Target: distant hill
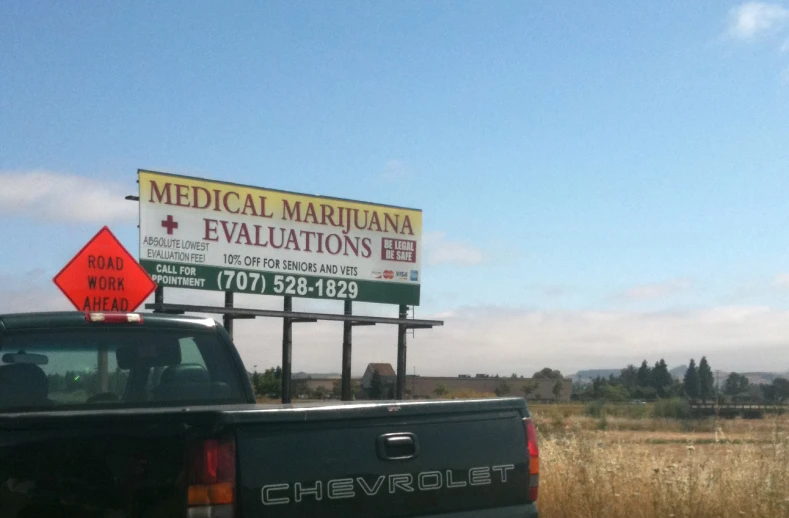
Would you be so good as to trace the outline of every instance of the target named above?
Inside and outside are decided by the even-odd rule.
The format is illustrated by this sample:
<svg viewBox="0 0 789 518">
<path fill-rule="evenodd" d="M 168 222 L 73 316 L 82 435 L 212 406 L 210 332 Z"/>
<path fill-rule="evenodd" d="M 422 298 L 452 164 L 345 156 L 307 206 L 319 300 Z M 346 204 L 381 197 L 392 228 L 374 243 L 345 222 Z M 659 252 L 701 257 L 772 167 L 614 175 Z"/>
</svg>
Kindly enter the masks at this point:
<svg viewBox="0 0 789 518">
<path fill-rule="evenodd" d="M 589 383 L 593 380 L 598 377 L 608 378 L 612 374 L 617 376 L 621 373 L 621 369 L 588 369 L 586 370 L 580 370 L 571 376 L 569 376 L 574 382 Z"/>
<path fill-rule="evenodd" d="M 767 384 L 771 383 L 776 378 L 780 377 L 789 378 L 789 373 L 785 372 L 781 373 L 777 372 L 746 372 L 741 374 L 746 376 L 751 384 L 760 384 L 762 383 Z M 719 374 L 721 385 L 725 379 L 723 371 Z M 728 376 L 729 372 L 724 374 Z"/>
<path fill-rule="evenodd" d="M 598 376 L 607 378 L 612 374 L 616 376 L 620 375 L 621 369 L 588 369 L 586 370 L 580 370 L 571 376 L 573 382 L 590 383 Z M 789 372 L 739 372 L 747 377 L 750 383 L 755 385 L 764 384 L 770 384 L 776 377 L 784 377 L 789 379 Z M 669 373 L 676 379 L 682 381 L 687 370 L 688 365 L 681 365 L 670 369 Z M 730 373 L 729 371 L 718 371 L 717 375 L 721 387 Z M 713 369 L 713 377 L 716 373 Z"/>
<path fill-rule="evenodd" d="M 776 377 L 782 377 L 789 378 L 789 372 L 742 372 L 736 371 L 740 374 L 744 375 L 750 381 L 748 382 L 755 385 L 764 384 L 770 384 Z M 673 377 L 681 381 L 683 379 L 688 367 L 686 365 L 682 365 L 669 370 Z M 717 371 L 713 370 L 713 377 L 717 377 L 721 387 L 729 375 L 731 371 Z"/>
<path fill-rule="evenodd" d="M 688 367 L 687 365 L 681 365 L 679 366 L 674 368 L 669 371 L 672 376 L 676 379 L 681 380 L 683 380 Z"/>
<path fill-rule="evenodd" d="M 341 378 L 341 374 L 337 373 L 307 373 L 302 371 L 302 372 L 293 373 L 291 378 L 295 380 L 302 379 L 310 379 L 308 378 L 317 379 L 328 379 Z"/>
</svg>

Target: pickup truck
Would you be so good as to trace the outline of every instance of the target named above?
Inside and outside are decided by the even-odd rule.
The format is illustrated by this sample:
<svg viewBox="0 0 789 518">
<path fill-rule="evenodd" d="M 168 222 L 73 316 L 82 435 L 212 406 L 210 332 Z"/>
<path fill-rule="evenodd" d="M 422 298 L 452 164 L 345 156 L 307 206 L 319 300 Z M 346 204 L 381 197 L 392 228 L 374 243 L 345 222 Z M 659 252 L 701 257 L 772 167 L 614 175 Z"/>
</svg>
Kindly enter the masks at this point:
<svg viewBox="0 0 789 518">
<path fill-rule="evenodd" d="M 536 518 L 539 464 L 536 433 L 523 398 L 483 400 L 322 402 L 287 405 L 258 405 L 241 358 L 223 327 L 210 319 L 162 314 L 57 312 L 0 315 L 0 518 L 125 518 L 129 517 L 242 518 L 337 517 Z"/>
</svg>

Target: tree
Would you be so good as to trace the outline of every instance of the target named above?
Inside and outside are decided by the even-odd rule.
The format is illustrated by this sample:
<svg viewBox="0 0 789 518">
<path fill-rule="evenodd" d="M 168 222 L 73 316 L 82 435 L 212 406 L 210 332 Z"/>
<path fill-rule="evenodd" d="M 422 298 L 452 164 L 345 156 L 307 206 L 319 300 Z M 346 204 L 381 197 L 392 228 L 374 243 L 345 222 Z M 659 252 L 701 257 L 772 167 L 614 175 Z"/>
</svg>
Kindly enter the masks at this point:
<svg viewBox="0 0 789 518">
<path fill-rule="evenodd" d="M 625 387 L 629 391 L 634 391 L 639 384 L 638 379 L 638 369 L 632 364 L 621 370 L 619 380 L 621 385 Z"/>
<path fill-rule="evenodd" d="M 502 382 L 495 390 L 496 395 L 500 397 L 508 394 L 512 391 L 510 387 L 506 382 Z"/>
<path fill-rule="evenodd" d="M 252 383 L 255 393 L 259 395 L 271 398 L 279 398 L 281 395 L 281 369 L 278 367 L 266 369 L 263 373 L 255 372 L 252 377 Z M 277 372 L 279 372 L 280 376 L 277 376 Z"/>
<path fill-rule="evenodd" d="M 309 397 L 311 396 L 309 388 L 306 379 L 292 380 L 292 393 L 298 397 Z"/>
<path fill-rule="evenodd" d="M 557 370 L 550 369 L 549 367 L 546 367 L 541 370 L 535 373 L 533 376 L 534 379 L 562 379 L 563 377 L 561 372 Z"/>
<path fill-rule="evenodd" d="M 759 388 L 761 392 L 761 399 L 763 403 L 768 403 L 777 404 L 775 392 L 775 388 L 773 384 L 760 384 Z"/>
<path fill-rule="evenodd" d="M 683 389 L 685 394 L 691 399 L 697 399 L 700 397 L 701 389 L 699 374 L 694 359 L 691 359 L 683 380 Z"/>
<path fill-rule="evenodd" d="M 439 384 L 435 387 L 434 392 L 434 394 L 438 397 L 442 397 L 449 393 L 449 391 L 445 384 Z"/>
<path fill-rule="evenodd" d="M 361 399 L 363 398 L 363 393 L 360 381 L 356 380 L 351 380 L 351 394 L 352 400 Z"/>
<path fill-rule="evenodd" d="M 380 399 L 383 393 L 383 384 L 381 376 L 376 368 L 373 372 L 370 384 L 369 395 L 370 399 Z"/>
<path fill-rule="evenodd" d="M 558 401 L 559 400 L 564 388 L 562 380 L 556 380 L 556 381 L 553 387 L 552 392 L 556 401 Z"/>
<path fill-rule="evenodd" d="M 252 375 L 251 383 L 254 391 L 256 395 L 265 395 L 262 389 L 262 377 L 260 373 L 256 372 Z"/>
<path fill-rule="evenodd" d="M 669 395 L 673 379 L 668 370 L 666 362 L 662 359 L 657 362 L 652 370 L 652 382 L 651 386 L 655 389 L 659 397 L 663 398 Z"/>
<path fill-rule="evenodd" d="M 342 391 L 341 380 L 335 380 L 332 385 L 331 396 L 336 399 L 340 399 L 342 396 Z"/>
<path fill-rule="evenodd" d="M 749 382 L 746 376 L 733 372 L 725 379 L 724 389 L 724 393 L 728 395 L 733 396 L 740 394 L 748 389 Z"/>
<path fill-rule="evenodd" d="M 621 386 L 615 386 L 605 383 L 600 387 L 599 394 L 597 399 L 602 399 L 606 401 L 623 401 L 629 398 L 629 394 L 625 388 Z"/>
<path fill-rule="evenodd" d="M 638 370 L 637 375 L 637 380 L 638 386 L 646 388 L 651 386 L 651 378 L 652 380 L 651 370 L 646 360 L 644 360 Z"/>
<path fill-rule="evenodd" d="M 706 357 L 702 357 L 698 367 L 698 375 L 700 388 L 699 395 L 704 402 L 712 398 L 715 393 L 714 382 L 712 371 L 707 361 Z"/>
<path fill-rule="evenodd" d="M 639 386 L 633 391 L 632 396 L 639 399 L 649 400 L 653 400 L 658 396 L 654 388 L 650 386 Z"/>
<path fill-rule="evenodd" d="M 598 376 L 592 380 L 592 388 L 591 392 L 592 398 L 597 399 L 604 398 L 604 389 L 608 386 L 604 379 L 600 376 Z"/>
<path fill-rule="evenodd" d="M 772 384 L 774 395 L 773 393 L 773 398 L 776 404 L 782 404 L 789 399 L 789 380 L 780 376 L 779 378 L 774 379 Z"/>
<path fill-rule="evenodd" d="M 785 378 L 779 377 L 774 379 L 772 383 L 768 384 L 760 384 L 759 387 L 762 393 L 763 401 L 766 403 L 777 405 L 783 405 L 789 397 L 789 381 Z"/>
<path fill-rule="evenodd" d="M 531 380 L 526 381 L 522 387 L 522 391 L 524 392 L 524 396 L 527 397 L 532 393 L 538 389 L 539 383 L 535 380 L 531 379 Z"/>
<path fill-rule="evenodd" d="M 684 393 L 683 385 L 683 381 L 672 377 L 671 385 L 667 388 L 667 397 L 675 398 L 676 397 L 682 397 Z"/>
</svg>

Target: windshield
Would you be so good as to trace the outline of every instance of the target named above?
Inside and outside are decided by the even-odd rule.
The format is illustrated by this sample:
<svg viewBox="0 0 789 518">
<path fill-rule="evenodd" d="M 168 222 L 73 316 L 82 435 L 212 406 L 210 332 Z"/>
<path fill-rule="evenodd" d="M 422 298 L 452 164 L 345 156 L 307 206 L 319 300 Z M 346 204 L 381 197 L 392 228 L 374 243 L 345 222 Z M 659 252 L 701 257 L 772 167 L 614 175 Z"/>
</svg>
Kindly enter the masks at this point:
<svg viewBox="0 0 789 518">
<path fill-rule="evenodd" d="M 189 330 L 133 329 L 125 328 L 113 330 L 104 328 L 66 330 L 9 332 L 0 335 L 0 412 L 21 409 L 81 409 L 100 405 L 123 407 L 158 406 L 176 404 L 203 404 L 244 402 L 242 392 L 227 348 L 214 333 Z"/>
</svg>

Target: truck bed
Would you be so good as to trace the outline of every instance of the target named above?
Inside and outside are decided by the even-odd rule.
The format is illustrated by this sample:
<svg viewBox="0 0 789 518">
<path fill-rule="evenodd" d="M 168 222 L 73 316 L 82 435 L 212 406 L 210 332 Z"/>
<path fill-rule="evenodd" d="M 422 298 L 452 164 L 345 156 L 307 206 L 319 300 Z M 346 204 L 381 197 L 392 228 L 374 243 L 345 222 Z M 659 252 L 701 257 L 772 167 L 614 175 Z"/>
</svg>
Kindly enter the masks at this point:
<svg viewBox="0 0 789 518">
<path fill-rule="evenodd" d="M 186 516 L 188 444 L 210 437 L 231 437 L 235 443 L 237 478 L 236 516 L 296 517 L 426 517 L 430 516 L 521 517 L 536 515 L 535 507 L 526 501 L 529 473 L 523 418 L 528 417 L 524 399 L 509 399 L 426 402 L 314 403 L 286 405 L 234 405 L 0 414 L 0 518 L 33 516 L 128 517 Z"/>
</svg>

